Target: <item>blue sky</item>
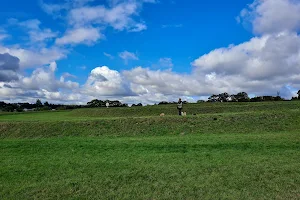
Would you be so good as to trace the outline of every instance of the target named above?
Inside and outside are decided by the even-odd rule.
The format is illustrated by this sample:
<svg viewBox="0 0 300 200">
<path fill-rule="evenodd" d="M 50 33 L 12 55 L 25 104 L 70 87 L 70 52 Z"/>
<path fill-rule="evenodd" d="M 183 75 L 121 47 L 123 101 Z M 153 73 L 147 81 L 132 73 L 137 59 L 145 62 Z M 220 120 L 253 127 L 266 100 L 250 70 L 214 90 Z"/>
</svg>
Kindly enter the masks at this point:
<svg viewBox="0 0 300 200">
<path fill-rule="evenodd" d="M 294 96 L 300 82 L 299 50 L 300 8 L 300 1 L 284 0 L 246 0 L 242 1 L 232 0 L 225 1 L 221 0 L 200 1 L 192 0 L 79 0 L 33 0 L 27 1 L 11 0 L 2 2 L 0 9 L 0 56 L 0 100 L 9 101 L 33 101 L 37 98 L 54 102 L 83 103 L 94 98 L 102 99 L 109 98 L 129 102 L 154 103 L 163 100 L 176 100 L 179 96 L 191 101 L 206 98 L 211 94 L 225 92 L 234 93 L 244 91 L 252 95 L 276 95 L 278 90 L 287 98 Z M 1 63 L 14 67 L 9 58 L 18 58 L 18 68 L 1 67 Z"/>
</svg>

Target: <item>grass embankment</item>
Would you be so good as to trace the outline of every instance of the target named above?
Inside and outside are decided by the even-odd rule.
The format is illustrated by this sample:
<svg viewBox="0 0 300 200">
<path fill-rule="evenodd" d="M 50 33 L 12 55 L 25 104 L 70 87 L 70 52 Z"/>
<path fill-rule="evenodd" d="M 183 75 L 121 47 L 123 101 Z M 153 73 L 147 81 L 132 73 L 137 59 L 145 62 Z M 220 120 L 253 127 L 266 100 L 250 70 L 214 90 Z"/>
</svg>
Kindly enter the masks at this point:
<svg viewBox="0 0 300 200">
<path fill-rule="evenodd" d="M 299 133 L 300 125 L 299 102 L 269 102 L 271 103 L 219 104 L 190 104 L 185 106 L 186 112 L 198 114 L 185 117 L 175 116 L 174 106 L 158 106 L 138 108 L 98 109 L 85 109 L 63 112 L 28 113 L 0 115 L 0 160 L 0 199 L 300 199 L 300 140 Z M 157 116 L 162 112 L 167 113 L 165 117 Z"/>
<path fill-rule="evenodd" d="M 212 134 L 223 133 L 240 134 L 263 133 L 267 132 L 274 133 L 284 131 L 300 131 L 300 118 L 298 112 L 293 111 L 276 113 L 275 112 L 265 113 L 231 114 L 207 115 L 184 117 L 158 117 L 136 118 L 123 118 L 84 120 L 58 121 L 37 121 L 15 122 L 0 122 L 0 138 L 28 138 L 43 137 L 66 136 L 136 136 L 167 135 L 190 134 Z"/>
</svg>

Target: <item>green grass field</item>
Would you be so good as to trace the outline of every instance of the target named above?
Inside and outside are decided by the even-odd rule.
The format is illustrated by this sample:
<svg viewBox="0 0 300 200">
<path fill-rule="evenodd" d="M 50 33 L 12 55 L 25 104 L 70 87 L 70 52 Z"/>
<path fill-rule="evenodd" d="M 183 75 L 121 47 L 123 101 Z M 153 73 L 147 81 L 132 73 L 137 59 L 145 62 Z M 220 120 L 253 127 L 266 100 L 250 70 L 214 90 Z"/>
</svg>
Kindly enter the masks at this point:
<svg viewBox="0 0 300 200">
<path fill-rule="evenodd" d="M 270 102 L 266 103 L 209 103 L 185 105 L 186 117 L 176 116 L 177 112 L 174 105 L 127 108 L 116 108 L 82 109 L 70 111 L 26 113 L 0 114 L 0 199 L 300 199 L 300 102 Z M 160 117 L 159 113 L 165 113 L 166 117 Z"/>
</svg>

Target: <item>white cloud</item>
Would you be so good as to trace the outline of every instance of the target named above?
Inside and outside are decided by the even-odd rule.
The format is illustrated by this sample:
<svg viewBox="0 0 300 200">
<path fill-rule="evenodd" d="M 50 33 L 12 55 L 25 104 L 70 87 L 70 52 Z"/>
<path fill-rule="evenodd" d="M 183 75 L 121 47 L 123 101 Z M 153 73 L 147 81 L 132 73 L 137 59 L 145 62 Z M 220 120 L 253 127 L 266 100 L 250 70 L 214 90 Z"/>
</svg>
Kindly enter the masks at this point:
<svg viewBox="0 0 300 200">
<path fill-rule="evenodd" d="M 141 23 L 139 23 L 135 24 L 130 30 L 129 28 L 129 32 L 139 32 L 147 29 L 147 26 L 145 24 Z"/>
<path fill-rule="evenodd" d="M 297 0 L 255 0 L 254 3 L 250 4 L 248 8 L 242 10 L 239 17 L 238 16 L 238 21 L 245 23 L 248 23 L 252 24 L 254 33 L 260 34 L 271 33 L 278 33 L 284 31 L 300 31 L 300 2 Z"/>
<path fill-rule="evenodd" d="M 125 51 L 119 53 L 119 57 L 122 58 L 125 62 L 125 64 L 127 64 L 129 60 L 139 60 L 139 59 L 136 54 L 131 52 Z"/>
<path fill-rule="evenodd" d="M 138 11 L 140 4 L 138 4 L 134 1 L 129 1 L 131 2 L 126 2 L 120 3 L 111 8 L 107 8 L 101 5 L 99 6 L 87 6 L 74 9 L 70 11 L 69 17 L 69 23 L 78 26 L 83 26 L 92 24 L 107 25 L 111 26 L 115 29 L 121 31 L 125 29 L 129 30 L 136 29 L 139 23 L 135 22 L 130 16 L 135 15 L 140 11 Z M 142 27 L 141 30 L 145 30 L 145 27 Z"/>
<path fill-rule="evenodd" d="M 147 68 L 138 67 L 131 70 L 124 71 L 123 74 L 126 78 L 131 84 L 132 91 L 138 94 L 145 94 L 149 93 L 152 94 L 159 93 L 167 95 L 183 95 L 187 96 L 198 95 L 202 95 L 209 94 L 210 91 L 214 90 L 213 88 L 209 88 L 210 85 L 204 82 L 204 80 L 193 75 L 184 75 L 167 70 L 162 71 L 158 70 L 154 71 Z"/>
<path fill-rule="evenodd" d="M 47 48 L 42 48 L 34 50 L 15 47 L 9 48 L 0 45 L 0 53 L 8 53 L 19 58 L 20 60 L 20 67 L 23 68 L 34 68 L 39 67 L 43 65 L 51 63 L 51 62 L 59 60 L 66 57 L 67 51 L 62 49 L 53 47 Z"/>
<path fill-rule="evenodd" d="M 40 27 L 42 23 L 38 20 L 37 19 L 33 19 L 25 21 L 20 21 L 16 19 L 12 18 L 8 20 L 10 25 L 18 26 L 26 30 L 29 37 L 29 39 L 32 44 L 36 46 L 38 42 L 39 43 L 42 43 L 50 40 L 58 36 L 58 32 L 53 32 L 51 29 L 47 28 L 42 29 Z"/>
<path fill-rule="evenodd" d="M 50 15 L 52 15 L 56 17 L 58 16 L 61 17 L 60 12 L 61 11 L 65 9 L 68 9 L 68 5 L 66 4 L 50 4 L 44 3 L 42 0 L 40 4 L 41 6 L 41 7 L 44 11 L 45 12 Z"/>
<path fill-rule="evenodd" d="M 215 79 L 211 81 L 213 85 L 228 85 L 227 91 L 232 88 L 255 93 L 260 93 L 264 91 L 273 93 L 285 84 L 291 84 L 297 86 L 300 82 L 293 78 L 291 78 L 300 73 L 300 36 L 295 33 L 280 33 L 282 34 L 269 35 L 253 38 L 249 41 L 235 46 L 231 46 L 227 48 L 216 49 L 209 53 L 198 58 L 192 63 L 195 67 L 195 72 L 199 75 L 212 74 L 206 78 Z"/>
<path fill-rule="evenodd" d="M 279 90 L 282 96 L 289 98 L 295 94 L 294 88 L 300 88 L 300 35 L 296 33 L 300 29 L 298 12 L 299 2 L 290 0 L 256 0 L 250 7 L 242 11 L 239 18 L 242 23 L 251 22 L 253 30 L 258 36 L 239 44 L 216 49 L 201 56 L 192 63 L 193 69 L 189 74 L 176 73 L 171 70 L 151 70 L 147 68 L 139 67 L 130 70 L 119 72 L 105 66 L 96 68 L 92 70 L 86 82 L 82 85 L 65 79 L 74 77 L 70 74 L 63 74 L 58 81 L 55 77 L 57 67 L 55 61 L 64 57 L 66 52 L 58 48 L 43 49 L 40 51 L 15 47 L 7 48 L 0 46 L 0 53 L 9 53 L 20 58 L 20 68 L 39 66 L 51 63 L 48 67 L 38 68 L 28 77 L 19 76 L 19 81 L 9 82 L 9 86 L 3 82 L 0 83 L 0 95 L 2 99 L 17 99 L 39 97 L 55 101 L 86 102 L 94 98 L 102 99 L 111 98 L 116 99 L 129 103 L 156 103 L 160 101 L 175 101 L 180 97 L 189 101 L 195 101 L 197 97 L 206 96 L 223 92 L 234 93 L 244 91 L 249 94 L 260 95 L 275 95 Z M 105 27 L 110 26 L 116 30 L 139 31 L 146 28 L 146 24 L 136 19 L 141 11 L 143 1 L 132 1 L 110 0 L 108 7 L 89 4 L 89 0 L 65 2 L 63 7 L 52 6 L 49 12 L 67 13 L 69 21 L 69 31 L 55 42 L 62 44 L 77 44 L 81 43 L 92 44 L 101 39 L 88 34 L 73 34 L 74 38 L 66 36 L 72 36 L 71 30 L 78 30 L 88 27 L 92 29 L 101 30 L 95 27 Z M 130 60 L 139 60 L 138 56 L 131 52 L 125 51 L 118 54 L 126 63 Z M 173 64 L 171 58 L 161 58 L 158 63 L 162 66 L 171 68 Z M 36 21 L 29 24 L 32 30 L 40 29 L 40 24 Z M 111 54 L 104 53 L 108 58 Z"/>
<path fill-rule="evenodd" d="M 4 33 L 1 33 L 0 31 L 0 41 L 1 41 L 9 37 L 9 35 Z"/>
<path fill-rule="evenodd" d="M 99 32 L 99 30 L 95 28 L 78 28 L 76 29 L 68 30 L 63 37 L 56 39 L 56 44 L 61 45 L 74 44 L 78 44 L 82 43 L 84 44 L 91 45 L 95 43 L 101 38 L 104 36 Z"/>
<path fill-rule="evenodd" d="M 114 59 L 114 55 L 113 57 L 111 54 L 104 52 L 103 54 L 107 57 L 111 59 Z"/>
<path fill-rule="evenodd" d="M 64 77 L 59 80 L 56 80 L 55 76 L 55 72 L 57 68 L 57 64 L 53 61 L 49 66 L 48 68 L 38 68 L 34 70 L 31 76 L 22 78 L 20 82 L 21 82 L 22 88 L 32 90 L 44 90 L 42 89 L 52 92 L 56 92 L 60 89 L 62 88 L 69 89 L 74 89 L 79 87 L 79 84 L 75 82 L 69 81 L 64 81 Z"/>
<path fill-rule="evenodd" d="M 117 71 L 109 69 L 106 65 L 102 67 L 98 67 L 92 70 L 88 78 L 86 83 L 83 85 L 82 89 L 82 93 L 85 94 L 96 97 L 107 96 L 120 96 L 118 97 L 131 95 L 133 94 L 128 85 L 126 81 L 121 74 Z"/>
<path fill-rule="evenodd" d="M 73 78 L 74 79 L 78 77 L 67 72 L 64 72 L 66 73 L 62 73 L 64 74 L 62 75 L 60 80 L 62 80 L 64 81 L 65 78 Z M 62 79 L 62 78 L 63 78 L 64 79 Z"/>
<path fill-rule="evenodd" d="M 166 58 L 160 58 L 159 61 L 159 65 L 162 67 L 172 67 L 175 65 L 172 63 L 172 59 L 170 58 L 164 57 Z"/>
<path fill-rule="evenodd" d="M 77 92 L 76 92 L 79 88 L 79 84 L 75 82 L 69 81 L 65 81 L 64 78 L 74 76 L 69 74 L 65 74 L 59 79 L 61 80 L 56 79 L 55 74 L 57 70 L 57 65 L 54 61 L 48 66 L 35 69 L 30 76 L 24 76 L 19 73 L 19 80 L 10 82 L 6 85 L 4 82 L 0 82 L 0 92 L 1 100 L 7 100 L 15 102 L 17 100 L 27 101 L 32 100 L 36 100 L 36 98 L 39 98 L 47 100 L 59 101 L 61 102 L 66 101 L 70 102 L 79 101 L 86 98 Z"/>
<path fill-rule="evenodd" d="M 139 22 L 133 19 L 134 17 L 138 16 L 144 3 L 155 3 L 157 2 L 152 0 L 142 1 L 138 0 L 128 1 L 109 1 L 110 5 L 108 8 L 103 5 L 99 5 L 99 3 L 92 6 L 88 4 L 91 1 L 87 0 L 85 1 L 68 2 L 61 4 L 48 4 L 42 3 L 42 8 L 49 14 L 57 15 L 57 13 L 62 13 L 62 9 L 66 11 L 69 24 L 75 27 L 81 27 L 94 25 L 99 26 L 99 25 L 106 26 L 110 26 L 117 30 L 127 30 L 131 32 L 138 32 L 146 29 L 148 27 L 143 23 Z"/>
<path fill-rule="evenodd" d="M 89 45 L 96 43 L 100 39 L 105 37 L 100 33 L 100 29 L 103 30 L 109 26 L 116 30 L 121 31 L 125 30 L 129 32 L 139 32 L 147 29 L 146 24 L 140 20 L 136 20 L 138 17 L 144 3 L 157 3 L 153 0 L 131 0 L 127 1 L 109 0 L 108 2 L 110 6 L 106 6 L 96 1 L 94 1 L 94 4 L 90 4 L 93 0 L 76 0 L 74 1 L 64 1 L 60 4 L 48 4 L 42 1 L 41 6 L 44 11 L 49 14 L 60 18 L 64 18 L 68 21 L 69 29 L 62 37 L 56 40 L 56 44 L 62 45 L 69 44 L 81 44 L 81 43 Z"/>
<path fill-rule="evenodd" d="M 30 40 L 33 42 L 42 42 L 46 40 L 55 38 L 58 34 L 57 32 L 53 32 L 49 29 L 45 29 L 41 31 L 29 31 Z"/>
</svg>

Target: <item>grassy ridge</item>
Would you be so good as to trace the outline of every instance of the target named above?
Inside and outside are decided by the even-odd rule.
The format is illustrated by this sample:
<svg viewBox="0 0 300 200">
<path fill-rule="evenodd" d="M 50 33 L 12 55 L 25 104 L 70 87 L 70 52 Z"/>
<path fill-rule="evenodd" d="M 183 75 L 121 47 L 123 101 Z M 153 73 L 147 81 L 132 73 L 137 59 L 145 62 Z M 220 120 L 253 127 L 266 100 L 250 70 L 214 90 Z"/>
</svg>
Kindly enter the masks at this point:
<svg viewBox="0 0 300 200">
<path fill-rule="evenodd" d="M 184 111 L 191 115 L 223 113 L 242 112 L 257 112 L 270 111 L 274 110 L 278 111 L 295 110 L 293 109 L 299 110 L 300 106 L 300 102 L 296 101 L 291 102 L 270 102 L 248 103 L 208 103 L 192 104 L 188 104 L 184 105 Z M 116 108 L 84 109 L 80 109 L 72 111 L 69 116 L 78 117 L 125 117 L 148 116 L 159 116 L 160 113 L 164 113 L 167 115 L 177 115 L 176 105 L 159 105 L 155 106 L 136 107 L 130 108 Z"/>
<path fill-rule="evenodd" d="M 155 106 L 134 107 L 126 108 L 103 108 L 79 109 L 71 111 L 62 111 L 40 112 L 14 113 L 0 113 L 0 121 L 48 121 L 85 120 L 95 119 L 129 117 L 141 117 L 158 116 L 162 113 L 164 113 L 168 116 L 174 116 L 178 114 L 177 112 L 176 105 L 159 105 Z M 248 103 L 211 103 L 189 104 L 184 105 L 184 111 L 190 116 L 194 114 L 198 115 L 211 114 L 245 113 L 270 112 L 300 111 L 300 101 L 291 101 L 289 102 L 270 102 Z"/>
<path fill-rule="evenodd" d="M 265 132 L 300 131 L 300 115 L 295 111 L 286 112 L 252 113 L 231 113 L 212 115 L 205 115 L 182 117 L 177 116 L 163 117 L 147 117 L 125 118 L 97 119 L 62 121 L 36 121 L 14 122 L 0 122 L 0 138 L 24 138 L 45 137 L 68 136 L 140 136 L 163 135 L 192 134 L 237 133 L 243 134 Z"/>
</svg>

